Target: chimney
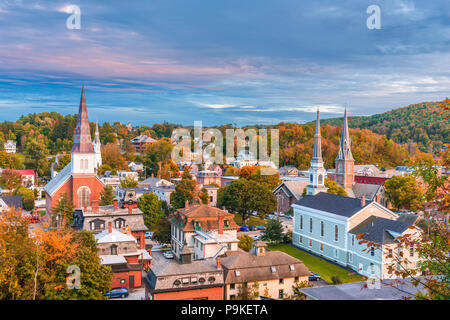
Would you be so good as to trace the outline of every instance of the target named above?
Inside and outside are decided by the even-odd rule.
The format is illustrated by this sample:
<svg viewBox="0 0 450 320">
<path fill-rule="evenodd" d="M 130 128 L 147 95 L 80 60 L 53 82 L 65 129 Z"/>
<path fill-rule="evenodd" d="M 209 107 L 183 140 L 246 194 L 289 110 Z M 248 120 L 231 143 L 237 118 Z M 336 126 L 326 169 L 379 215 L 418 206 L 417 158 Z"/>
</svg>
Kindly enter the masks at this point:
<svg viewBox="0 0 450 320">
<path fill-rule="evenodd" d="M 128 206 L 128 214 L 132 214 L 132 211 L 133 207 L 132 206 Z"/>
<path fill-rule="evenodd" d="M 118 207 L 118 203 L 117 199 L 114 199 L 113 203 L 114 205 L 114 209 L 115 211 Z"/>
<path fill-rule="evenodd" d="M 92 203 L 92 212 L 95 213 L 99 213 L 99 201 L 97 200 L 93 200 Z"/>
<path fill-rule="evenodd" d="M 216 261 L 217 263 L 217 269 L 221 269 L 221 259 L 219 256 Z"/>
<path fill-rule="evenodd" d="M 189 202 L 187 199 L 185 202 L 185 208 L 186 210 L 189 206 Z"/>
<path fill-rule="evenodd" d="M 364 207 L 366 204 L 366 200 L 364 195 L 363 194 L 361 201 L 361 207 Z"/>
<path fill-rule="evenodd" d="M 210 205 L 210 198 L 208 195 L 207 204 L 209 207 Z"/>
<path fill-rule="evenodd" d="M 152 173 L 151 176 L 151 178 L 154 178 L 154 173 Z"/>
<path fill-rule="evenodd" d="M 223 233 L 224 222 L 224 218 L 223 216 L 219 216 L 218 219 L 218 234 L 222 235 Z"/>
<path fill-rule="evenodd" d="M 108 222 L 108 228 L 110 235 L 112 232 L 112 222 Z"/>
<path fill-rule="evenodd" d="M 84 211 L 87 212 L 87 204 L 85 204 L 84 207 Z"/>
</svg>

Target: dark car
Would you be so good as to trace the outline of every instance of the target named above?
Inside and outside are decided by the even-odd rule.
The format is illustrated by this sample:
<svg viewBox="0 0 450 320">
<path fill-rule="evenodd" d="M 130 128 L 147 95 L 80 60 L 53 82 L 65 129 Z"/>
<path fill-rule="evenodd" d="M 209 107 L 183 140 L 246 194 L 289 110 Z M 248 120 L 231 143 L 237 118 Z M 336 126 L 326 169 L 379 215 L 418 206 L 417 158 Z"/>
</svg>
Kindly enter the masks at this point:
<svg viewBox="0 0 450 320">
<path fill-rule="evenodd" d="M 128 296 L 129 295 L 129 291 L 128 289 L 123 287 L 124 288 L 114 288 L 109 292 L 105 293 L 104 296 L 106 296 L 109 298 L 123 298 Z"/>
<path fill-rule="evenodd" d="M 241 231 L 249 231 L 249 227 L 247 226 L 243 226 L 238 230 Z"/>
<path fill-rule="evenodd" d="M 321 278 L 319 274 L 314 274 L 311 270 L 310 272 L 309 281 L 319 281 Z"/>
<path fill-rule="evenodd" d="M 254 226 L 249 226 L 249 231 L 255 231 L 256 229 L 256 227 Z"/>
<path fill-rule="evenodd" d="M 257 230 L 264 230 L 265 228 L 265 226 L 261 225 L 259 226 L 257 226 Z"/>
</svg>

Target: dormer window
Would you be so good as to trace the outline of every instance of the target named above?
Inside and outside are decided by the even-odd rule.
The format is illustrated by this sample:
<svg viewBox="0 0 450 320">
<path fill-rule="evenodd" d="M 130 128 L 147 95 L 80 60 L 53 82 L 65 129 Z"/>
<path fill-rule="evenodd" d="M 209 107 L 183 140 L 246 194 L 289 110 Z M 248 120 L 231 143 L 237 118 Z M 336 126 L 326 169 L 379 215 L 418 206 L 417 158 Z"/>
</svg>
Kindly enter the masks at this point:
<svg viewBox="0 0 450 320">
<path fill-rule="evenodd" d="M 294 265 L 291 265 L 289 266 L 291 271 L 295 271 L 295 269 Z"/>
<path fill-rule="evenodd" d="M 229 224 L 228 219 L 225 219 L 224 222 L 224 226 L 225 228 L 229 228 Z"/>
<path fill-rule="evenodd" d="M 236 276 L 240 276 L 240 271 L 239 270 L 235 270 L 235 274 Z"/>
<path fill-rule="evenodd" d="M 276 267 L 275 266 L 271 266 L 271 271 L 272 273 L 276 272 Z"/>
</svg>

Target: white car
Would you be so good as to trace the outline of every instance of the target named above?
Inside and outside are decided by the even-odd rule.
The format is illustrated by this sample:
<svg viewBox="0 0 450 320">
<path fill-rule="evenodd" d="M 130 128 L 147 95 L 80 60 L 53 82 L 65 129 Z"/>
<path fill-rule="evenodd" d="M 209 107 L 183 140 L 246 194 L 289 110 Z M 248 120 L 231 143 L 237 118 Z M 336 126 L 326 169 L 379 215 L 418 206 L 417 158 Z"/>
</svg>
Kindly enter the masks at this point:
<svg viewBox="0 0 450 320">
<path fill-rule="evenodd" d="M 252 236 L 252 238 L 256 241 L 261 239 L 261 235 L 256 235 Z"/>
<path fill-rule="evenodd" d="M 163 256 L 168 259 L 173 259 L 174 257 L 174 256 L 173 252 L 169 251 L 165 251 L 164 253 L 163 251 Z"/>
</svg>

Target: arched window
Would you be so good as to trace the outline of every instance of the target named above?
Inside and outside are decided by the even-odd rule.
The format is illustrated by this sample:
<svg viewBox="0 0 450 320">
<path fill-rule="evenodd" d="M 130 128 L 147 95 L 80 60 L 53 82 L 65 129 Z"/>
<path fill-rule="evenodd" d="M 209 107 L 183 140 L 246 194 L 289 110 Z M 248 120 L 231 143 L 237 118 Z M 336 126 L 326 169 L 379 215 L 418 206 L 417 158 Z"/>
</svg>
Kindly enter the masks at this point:
<svg viewBox="0 0 450 320">
<path fill-rule="evenodd" d="M 78 206 L 79 208 L 83 208 L 89 206 L 90 204 L 90 191 L 88 187 L 80 187 L 78 190 Z"/>
<path fill-rule="evenodd" d="M 110 249 L 111 255 L 117 255 L 117 245 L 114 244 L 110 246 Z"/>
<path fill-rule="evenodd" d="M 121 218 L 119 218 L 115 220 L 115 228 L 118 229 L 122 227 L 125 227 L 125 220 Z"/>
<path fill-rule="evenodd" d="M 88 159 L 85 159 L 84 162 L 84 169 L 88 169 Z"/>
<path fill-rule="evenodd" d="M 335 241 L 338 241 L 338 227 L 336 224 L 335 229 Z"/>
<path fill-rule="evenodd" d="M 310 177 L 310 181 L 312 184 L 313 180 L 313 175 L 311 173 Z"/>
<path fill-rule="evenodd" d="M 322 184 L 323 182 L 323 176 L 321 175 L 319 175 L 318 180 L 318 184 Z"/>
<path fill-rule="evenodd" d="M 80 169 L 84 169 L 84 163 L 83 159 L 80 159 Z"/>
</svg>

